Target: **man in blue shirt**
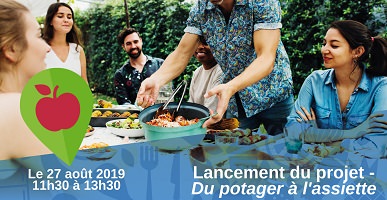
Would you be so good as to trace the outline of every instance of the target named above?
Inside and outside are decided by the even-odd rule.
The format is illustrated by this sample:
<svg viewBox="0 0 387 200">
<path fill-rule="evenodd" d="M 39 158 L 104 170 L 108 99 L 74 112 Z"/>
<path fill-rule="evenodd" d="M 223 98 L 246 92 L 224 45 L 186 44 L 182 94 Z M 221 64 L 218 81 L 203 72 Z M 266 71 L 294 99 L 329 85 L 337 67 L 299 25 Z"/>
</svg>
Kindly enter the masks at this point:
<svg viewBox="0 0 387 200">
<path fill-rule="evenodd" d="M 199 43 L 199 36 L 203 36 L 210 47 L 225 76 L 224 83 L 219 85 L 208 92 L 205 97 L 216 95 L 219 99 L 216 111 L 218 115 L 206 121 L 203 126 L 205 127 L 220 120 L 228 108 L 231 115 L 239 118 L 241 128 L 258 128 L 262 122 L 267 130 L 272 135 L 280 133 L 286 122 L 286 118 L 289 114 L 293 104 L 293 94 L 291 73 L 289 60 L 280 38 L 281 18 L 281 11 L 279 2 L 275 0 L 264 1 L 232 0 L 200 0 L 191 9 L 184 35 L 175 51 L 169 55 L 160 69 L 153 75 L 143 82 L 137 97 L 139 104 L 145 107 L 152 105 L 157 96 L 158 88 L 180 74 L 184 69 Z"/>
</svg>

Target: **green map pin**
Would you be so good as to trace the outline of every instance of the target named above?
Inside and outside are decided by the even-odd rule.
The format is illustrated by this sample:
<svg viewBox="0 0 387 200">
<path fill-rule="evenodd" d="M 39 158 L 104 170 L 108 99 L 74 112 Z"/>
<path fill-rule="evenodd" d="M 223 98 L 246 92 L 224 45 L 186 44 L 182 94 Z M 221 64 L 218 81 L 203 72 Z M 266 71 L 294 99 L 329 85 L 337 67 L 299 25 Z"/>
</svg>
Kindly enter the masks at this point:
<svg viewBox="0 0 387 200">
<path fill-rule="evenodd" d="M 26 85 L 22 93 L 20 107 L 22 116 L 26 124 L 42 143 L 48 147 L 54 154 L 67 164 L 70 165 L 75 157 L 86 132 L 90 119 L 93 106 L 93 97 L 88 85 L 79 75 L 69 70 L 60 68 L 52 68 L 40 72 L 31 78 Z"/>
</svg>

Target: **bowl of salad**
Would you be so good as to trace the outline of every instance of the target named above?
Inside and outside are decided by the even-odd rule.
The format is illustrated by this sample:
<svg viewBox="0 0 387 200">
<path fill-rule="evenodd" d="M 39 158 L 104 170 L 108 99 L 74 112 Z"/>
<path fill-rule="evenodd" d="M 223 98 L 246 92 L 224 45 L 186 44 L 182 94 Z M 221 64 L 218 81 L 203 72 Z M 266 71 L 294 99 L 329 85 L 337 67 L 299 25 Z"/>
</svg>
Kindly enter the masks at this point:
<svg viewBox="0 0 387 200">
<path fill-rule="evenodd" d="M 113 134 L 124 137 L 143 137 L 144 135 L 144 131 L 138 119 L 128 118 L 126 119 L 120 119 L 108 121 L 106 124 L 107 130 L 111 132 Z"/>
</svg>

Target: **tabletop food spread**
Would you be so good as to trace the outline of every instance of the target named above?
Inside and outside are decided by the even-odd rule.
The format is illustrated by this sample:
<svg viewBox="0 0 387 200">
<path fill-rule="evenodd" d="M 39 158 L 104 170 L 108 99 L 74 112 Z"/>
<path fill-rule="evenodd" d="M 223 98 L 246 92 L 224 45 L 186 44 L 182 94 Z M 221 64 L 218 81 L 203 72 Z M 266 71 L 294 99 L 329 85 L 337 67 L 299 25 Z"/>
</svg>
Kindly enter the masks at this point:
<svg viewBox="0 0 387 200">
<path fill-rule="evenodd" d="M 342 159 L 339 155 L 351 153 L 346 151 L 338 144 L 332 144 L 316 143 L 310 144 L 304 143 L 298 153 L 289 153 L 286 148 L 284 134 L 273 136 L 263 133 L 258 130 L 242 129 L 238 128 L 240 122 L 235 118 L 230 119 L 225 119 L 205 129 L 205 133 L 198 144 L 193 143 L 176 150 L 188 150 L 190 159 L 195 165 L 206 168 L 211 167 L 249 167 L 258 166 L 262 167 L 266 165 L 271 168 L 283 166 L 287 167 L 300 166 L 307 168 L 315 168 L 321 165 L 327 165 L 334 163 L 333 165 L 348 165 L 353 162 L 349 159 L 359 159 L 359 155 L 355 155 L 350 158 Z M 107 147 L 117 145 L 153 141 L 153 138 L 147 138 L 146 132 L 151 130 L 144 129 L 139 120 L 141 113 L 139 109 L 133 105 L 114 105 L 109 102 L 100 100 L 93 110 L 91 121 L 79 150 L 98 148 L 102 148 L 106 150 Z M 171 130 L 188 126 L 192 126 L 198 122 L 198 117 L 192 118 L 186 117 L 183 112 L 172 119 L 170 113 L 166 113 L 150 120 L 143 121 L 143 125 L 147 124 L 153 126 L 160 128 L 161 132 L 151 134 L 164 134 L 162 129 Z M 180 137 L 177 132 L 175 137 Z M 174 150 L 174 148 L 169 149 L 165 150 Z M 324 160 L 328 160 L 325 164 Z"/>
</svg>

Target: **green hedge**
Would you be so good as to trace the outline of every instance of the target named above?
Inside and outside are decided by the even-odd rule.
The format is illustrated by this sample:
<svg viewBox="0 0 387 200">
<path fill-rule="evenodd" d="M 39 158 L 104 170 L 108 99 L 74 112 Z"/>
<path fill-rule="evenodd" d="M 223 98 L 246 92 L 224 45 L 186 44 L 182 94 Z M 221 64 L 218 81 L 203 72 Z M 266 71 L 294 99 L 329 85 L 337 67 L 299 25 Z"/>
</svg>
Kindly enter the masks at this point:
<svg viewBox="0 0 387 200">
<path fill-rule="evenodd" d="M 283 22 L 282 39 L 290 59 L 295 90 L 295 94 L 297 94 L 305 78 L 315 69 L 323 69 L 323 63 L 320 51 L 323 39 L 330 23 L 336 20 L 349 19 L 355 20 L 366 24 L 374 35 L 387 33 L 386 14 L 386 0 L 339 1 L 321 0 L 289 0 L 287 1 L 282 1 L 283 15 L 282 24 Z"/>
<path fill-rule="evenodd" d="M 283 20 L 282 38 L 290 58 L 293 75 L 295 94 L 297 94 L 300 87 L 306 77 L 313 70 L 323 68 L 320 51 L 321 43 L 327 27 L 332 21 L 340 19 L 353 19 L 366 24 L 374 34 L 387 34 L 386 21 L 386 0 L 339 1 L 321 0 L 282 0 Z M 109 95 L 114 95 L 113 80 L 114 73 L 128 58 L 116 41 L 116 36 L 122 28 L 126 27 L 124 5 L 123 0 L 112 0 L 106 2 L 102 5 L 94 7 L 86 11 L 77 12 L 77 22 L 84 35 L 86 53 L 88 65 L 88 75 L 90 86 L 93 91 Z M 192 5 L 181 0 L 128 0 L 128 5 L 131 25 L 141 32 L 144 44 L 143 49 L 144 53 L 165 59 L 167 55 L 174 50 L 182 36 L 189 10 Z M 174 82 L 175 85 L 183 79 L 190 80 L 193 70 L 200 64 L 192 58 L 185 72 Z"/>
<path fill-rule="evenodd" d="M 92 91 L 114 96 L 113 78 L 115 71 L 122 66 L 123 63 L 127 61 L 128 57 L 116 40 L 116 37 L 121 30 L 126 27 L 125 10 L 123 1 L 107 1 L 105 4 L 93 7 L 83 12 L 77 12 L 77 22 L 83 33 L 85 44 L 85 50 L 88 64 L 87 69 L 90 87 Z M 149 55 L 165 59 L 176 47 L 184 32 L 185 24 L 191 4 L 186 3 L 182 0 L 170 0 L 166 1 L 160 0 L 128 0 L 128 8 L 131 26 L 137 29 L 140 33 L 143 39 L 143 52 Z M 189 78 L 198 64 L 193 58 L 183 75 L 177 79 L 175 84 L 181 81 L 185 74 Z"/>
</svg>

